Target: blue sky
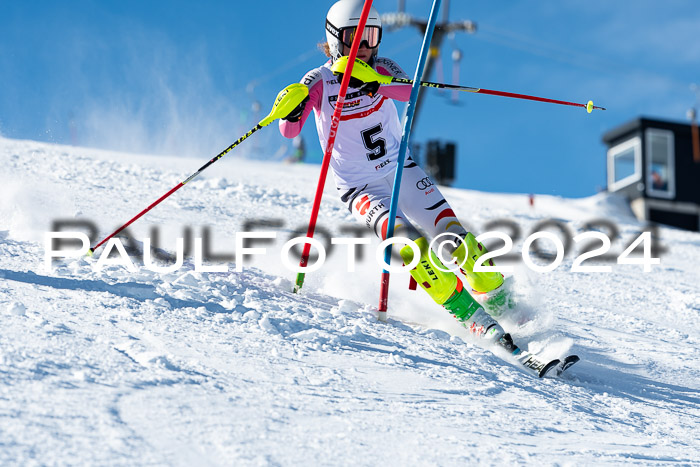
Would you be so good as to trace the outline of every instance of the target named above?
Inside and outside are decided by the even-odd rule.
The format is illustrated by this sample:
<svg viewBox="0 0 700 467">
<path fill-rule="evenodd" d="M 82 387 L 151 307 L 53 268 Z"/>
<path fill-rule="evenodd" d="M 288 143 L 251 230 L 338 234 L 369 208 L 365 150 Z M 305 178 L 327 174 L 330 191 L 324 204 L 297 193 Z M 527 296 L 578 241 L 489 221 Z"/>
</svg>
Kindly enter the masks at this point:
<svg viewBox="0 0 700 467">
<path fill-rule="evenodd" d="M 178 1 L 5 1 L 0 1 L 0 132 L 3 136 L 148 153 L 190 155 L 207 160 L 248 130 L 266 113 L 279 90 L 325 60 L 314 45 L 325 37 L 322 25 L 331 1 L 191 2 Z M 591 195 L 605 185 L 605 147 L 600 141 L 603 132 L 641 115 L 686 122 L 686 110 L 700 103 L 691 85 L 700 82 L 700 8 L 691 0 L 496 1 L 451 1 L 450 20 L 474 20 L 479 27 L 475 34 L 459 34 L 444 41 L 440 69 L 444 80 L 452 79 L 451 51 L 458 47 L 464 55 L 460 65 L 460 84 L 586 103 L 590 99 L 609 110 L 589 115 L 582 109 L 482 95 L 461 94 L 457 105 L 450 103 L 450 94 L 429 89 L 411 139 L 418 143 L 435 137 L 458 143 L 458 187 L 501 192 L 543 193 L 574 197 Z M 379 54 L 392 57 L 412 76 L 422 40 L 416 29 L 386 32 Z M 228 157 L 281 158 L 289 146 L 273 125 L 258 133 Z M 304 128 L 310 161 L 320 162 L 322 155 L 312 120 Z M 406 0 L 406 11 L 413 16 L 427 18 L 431 1 Z M 379 13 L 395 11 L 397 0 L 374 0 Z"/>
</svg>

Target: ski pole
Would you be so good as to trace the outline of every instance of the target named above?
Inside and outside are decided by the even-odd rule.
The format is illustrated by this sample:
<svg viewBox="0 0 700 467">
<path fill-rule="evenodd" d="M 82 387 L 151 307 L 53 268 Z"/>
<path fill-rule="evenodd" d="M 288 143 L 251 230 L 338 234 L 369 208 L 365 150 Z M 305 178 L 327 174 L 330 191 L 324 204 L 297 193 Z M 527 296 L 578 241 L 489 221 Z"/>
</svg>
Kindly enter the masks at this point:
<svg viewBox="0 0 700 467">
<path fill-rule="evenodd" d="M 349 86 L 352 70 L 352 66 L 355 61 L 366 22 L 369 15 L 372 4 L 372 0 L 365 0 L 351 47 L 348 59 L 348 72 L 343 77 L 331 121 L 329 136 L 322 163 L 321 171 L 313 204 L 311 216 L 307 232 L 307 238 L 313 238 L 317 219 L 333 148 L 345 100 L 346 93 Z M 310 254 L 311 244 L 305 242 L 299 266 L 303 268 L 307 266 Z M 293 292 L 296 293 L 302 288 L 305 277 L 305 272 L 298 272 Z"/>
<path fill-rule="evenodd" d="M 540 97 L 529 95 L 479 88 L 464 86 L 424 81 L 420 81 L 420 85 L 424 87 L 440 88 L 475 93 L 484 94 L 528 100 L 580 107 L 585 108 L 589 114 L 595 109 L 606 110 L 604 107 L 594 106 L 592 100 L 589 100 L 587 104 L 577 103 Z M 393 77 L 391 83 L 408 84 L 413 84 L 413 80 L 402 78 L 397 78 Z"/>
<path fill-rule="evenodd" d="M 411 94 L 406 109 L 402 137 L 400 144 L 393 186 L 386 234 L 386 238 L 392 238 L 394 233 L 396 213 L 398 208 L 398 200 L 405 157 L 407 152 L 409 138 L 412 126 L 418 95 L 420 90 L 419 79 L 423 74 L 440 6 L 442 0 L 434 0 L 424 37 L 415 74 L 415 80 L 405 80 L 412 84 Z M 379 320 L 386 321 L 386 317 L 388 305 L 388 295 L 390 272 L 385 268 L 381 275 L 378 315 Z M 386 264 L 390 264 L 391 258 L 392 245 L 390 243 L 384 251 L 384 260 Z"/>
<path fill-rule="evenodd" d="M 270 113 L 249 131 L 224 150 L 201 167 L 194 173 L 181 182 L 180 182 L 150 205 L 93 247 L 89 249 L 87 255 L 91 257 L 95 250 L 101 246 L 110 239 L 115 236 L 178 190 L 199 175 L 206 169 L 217 161 L 260 129 L 268 125 L 276 119 L 284 117 L 308 95 L 308 88 L 299 82 L 289 86 L 280 92 L 277 97 Z M 290 95 L 285 102 L 281 104 L 283 97 Z"/>
<path fill-rule="evenodd" d="M 588 101 L 587 104 L 578 103 L 535 96 L 473 87 L 440 83 L 425 81 L 419 81 L 420 86 L 445 89 L 484 94 L 543 102 L 580 107 L 585 108 L 589 114 L 595 109 L 606 110 L 604 107 L 594 106 L 593 101 Z M 384 75 L 378 73 L 368 65 L 360 60 L 356 60 L 355 77 L 364 82 L 369 82 L 376 81 L 380 84 L 385 85 L 394 83 L 399 84 L 414 84 L 414 80 Z M 346 72 L 347 62 L 339 60 L 332 67 L 333 72 L 337 74 Z"/>
</svg>

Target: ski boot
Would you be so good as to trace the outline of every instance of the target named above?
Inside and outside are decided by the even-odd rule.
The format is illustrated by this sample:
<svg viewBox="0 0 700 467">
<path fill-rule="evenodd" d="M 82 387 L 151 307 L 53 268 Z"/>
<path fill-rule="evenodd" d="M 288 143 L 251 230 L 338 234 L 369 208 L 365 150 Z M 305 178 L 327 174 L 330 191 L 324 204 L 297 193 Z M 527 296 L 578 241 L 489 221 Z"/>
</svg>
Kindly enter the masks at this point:
<svg viewBox="0 0 700 467">
<path fill-rule="evenodd" d="M 490 315 L 497 319 L 502 317 L 517 307 L 515 295 L 511 289 L 512 283 L 512 278 L 508 277 L 504 279 L 503 284 L 497 288 L 488 292 L 479 292 L 472 290 L 471 294 L 477 302 L 479 302 Z"/>
<path fill-rule="evenodd" d="M 473 335 L 495 341 L 499 341 L 505 332 L 495 319 L 487 313 L 484 309 L 463 287 L 461 280 L 454 276 L 457 281 L 456 287 L 451 297 L 442 305 L 446 309 L 466 327 Z"/>
<path fill-rule="evenodd" d="M 503 275 L 498 272 L 474 272 L 473 268 L 477 260 L 487 252 L 486 248 L 476 239 L 472 233 L 467 233 L 459 246 L 453 253 L 453 259 L 460 265 L 468 283 L 473 290 L 473 294 L 477 300 L 491 316 L 498 318 L 510 308 L 514 307 L 509 290 L 504 286 L 505 280 Z M 491 258 L 486 264 L 495 266 Z"/>
<path fill-rule="evenodd" d="M 509 333 L 506 333 L 502 336 L 501 336 L 497 343 L 506 350 L 510 353 L 516 355 L 520 353 L 520 349 L 515 345 L 511 336 Z"/>
<path fill-rule="evenodd" d="M 445 308 L 467 328 L 475 336 L 497 341 L 505 334 L 503 329 L 464 288 L 461 280 L 453 272 L 440 270 L 446 268 L 430 248 L 426 239 L 422 237 L 414 242 L 419 246 L 421 255 L 419 265 L 409 272 L 415 280 L 437 303 Z M 413 259 L 414 253 L 410 246 L 406 246 L 399 251 L 405 264 L 409 264 Z"/>
</svg>

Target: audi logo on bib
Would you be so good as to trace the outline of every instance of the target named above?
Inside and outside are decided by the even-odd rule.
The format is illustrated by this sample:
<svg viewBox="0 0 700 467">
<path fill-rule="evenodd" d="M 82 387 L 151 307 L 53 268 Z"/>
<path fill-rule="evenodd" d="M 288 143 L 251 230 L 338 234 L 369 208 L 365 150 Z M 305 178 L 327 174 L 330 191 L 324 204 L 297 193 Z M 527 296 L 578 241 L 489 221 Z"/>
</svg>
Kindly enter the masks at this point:
<svg viewBox="0 0 700 467">
<path fill-rule="evenodd" d="M 416 188 L 420 190 L 425 190 L 431 186 L 435 185 L 434 184 L 430 179 L 429 177 L 425 177 L 417 182 L 416 184 Z"/>
</svg>

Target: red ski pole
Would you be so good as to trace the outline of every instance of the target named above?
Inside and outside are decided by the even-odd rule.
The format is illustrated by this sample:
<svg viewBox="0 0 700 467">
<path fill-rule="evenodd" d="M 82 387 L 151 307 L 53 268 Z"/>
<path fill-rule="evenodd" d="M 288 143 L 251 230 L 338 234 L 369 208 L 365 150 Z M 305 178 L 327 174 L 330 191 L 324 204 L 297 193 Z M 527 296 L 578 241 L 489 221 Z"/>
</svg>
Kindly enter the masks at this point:
<svg viewBox="0 0 700 467">
<path fill-rule="evenodd" d="M 579 107 L 585 108 L 589 114 L 595 109 L 606 110 L 604 107 L 595 106 L 592 101 L 588 101 L 586 104 L 566 101 L 547 98 L 523 94 L 494 90 L 465 86 L 440 83 L 421 81 L 420 85 L 424 87 L 430 87 L 442 89 L 450 89 L 458 91 L 492 95 L 520 99 L 564 105 Z M 413 80 L 402 78 L 392 78 L 391 83 L 412 84 Z"/>
<path fill-rule="evenodd" d="M 92 256 L 95 250 L 112 238 L 121 232 L 134 222 L 144 215 L 171 195 L 190 181 L 196 177 L 203 171 L 254 133 L 263 127 L 260 123 L 219 154 L 206 163 L 186 179 L 176 185 L 166 193 L 151 204 L 139 213 L 102 240 L 88 251 L 88 256 Z"/>
<path fill-rule="evenodd" d="M 179 189 L 202 173 L 206 169 L 232 150 L 257 131 L 266 126 L 276 119 L 284 117 L 296 106 L 308 96 L 308 88 L 300 83 L 296 83 L 289 86 L 280 92 L 277 97 L 270 113 L 253 128 L 216 156 L 210 160 L 187 178 L 176 185 L 166 193 L 108 236 L 102 240 L 88 251 L 88 256 L 92 256 L 95 250 L 111 239 L 163 201 Z"/>
</svg>

